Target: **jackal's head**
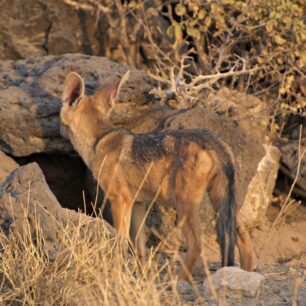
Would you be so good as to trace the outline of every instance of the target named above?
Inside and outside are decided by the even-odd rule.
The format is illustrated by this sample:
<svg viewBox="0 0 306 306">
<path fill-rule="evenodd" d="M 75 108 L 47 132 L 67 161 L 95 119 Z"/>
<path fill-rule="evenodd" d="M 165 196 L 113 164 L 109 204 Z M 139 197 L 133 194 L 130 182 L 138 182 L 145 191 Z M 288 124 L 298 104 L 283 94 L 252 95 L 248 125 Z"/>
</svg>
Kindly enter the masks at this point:
<svg viewBox="0 0 306 306">
<path fill-rule="evenodd" d="M 70 72 L 67 76 L 64 85 L 64 89 L 62 98 L 63 104 L 60 114 L 61 122 L 61 133 L 65 138 L 70 138 L 77 134 L 85 139 L 88 137 L 93 137 L 98 129 L 110 125 L 109 117 L 110 113 L 113 108 L 116 98 L 122 85 L 128 77 L 129 73 L 128 71 L 121 79 L 121 80 L 105 86 L 98 90 L 94 95 L 90 96 L 85 95 L 85 87 L 84 82 L 80 75 L 75 72 Z"/>
</svg>

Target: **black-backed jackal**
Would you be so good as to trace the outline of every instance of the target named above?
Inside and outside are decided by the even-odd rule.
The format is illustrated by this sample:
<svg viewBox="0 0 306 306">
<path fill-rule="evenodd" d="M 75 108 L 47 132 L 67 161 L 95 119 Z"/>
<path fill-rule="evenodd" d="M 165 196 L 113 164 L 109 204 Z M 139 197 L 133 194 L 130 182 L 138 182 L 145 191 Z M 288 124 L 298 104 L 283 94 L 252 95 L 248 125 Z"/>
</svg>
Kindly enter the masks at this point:
<svg viewBox="0 0 306 306">
<path fill-rule="evenodd" d="M 139 203 L 151 202 L 154 197 L 157 204 L 170 205 L 176 209 L 178 222 L 182 227 L 186 239 L 187 249 L 187 255 L 181 276 L 190 278 L 194 266 L 201 252 L 201 243 L 199 225 L 199 207 L 203 194 L 207 191 L 212 204 L 217 213 L 217 222 L 216 229 L 222 257 L 222 265 L 234 265 L 234 249 L 237 242 L 240 255 L 241 265 L 244 270 L 252 270 L 252 247 L 249 235 L 245 230 L 238 216 L 235 199 L 235 170 L 230 151 L 227 146 L 220 141 L 207 129 L 186 129 L 169 131 L 158 133 L 135 134 L 126 130 L 115 128 L 108 117 L 112 109 L 119 89 L 126 76 L 119 82 L 104 87 L 91 96 L 84 95 L 84 81 L 77 73 L 71 72 L 66 78 L 63 96 L 63 105 L 60 113 L 62 134 L 69 139 L 97 180 L 111 202 L 114 225 L 120 234 L 129 239 L 131 220 L 136 228 L 141 226 L 145 213 L 144 205 Z M 144 231 L 140 229 L 139 242 L 139 253 L 144 254 Z"/>
</svg>

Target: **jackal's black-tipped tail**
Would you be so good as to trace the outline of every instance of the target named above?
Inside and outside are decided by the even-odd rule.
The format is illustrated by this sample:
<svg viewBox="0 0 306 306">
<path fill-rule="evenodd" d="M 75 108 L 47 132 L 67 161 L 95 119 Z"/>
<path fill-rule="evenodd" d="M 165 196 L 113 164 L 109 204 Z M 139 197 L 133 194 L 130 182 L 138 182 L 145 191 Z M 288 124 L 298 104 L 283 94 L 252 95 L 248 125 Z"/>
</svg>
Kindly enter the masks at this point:
<svg viewBox="0 0 306 306">
<path fill-rule="evenodd" d="M 235 188 L 235 172 L 233 164 L 230 162 L 223 162 L 219 171 L 209 184 L 209 196 L 213 206 L 217 212 L 217 222 L 216 226 L 218 241 L 219 241 L 222 259 L 222 266 L 234 266 L 234 253 L 236 237 L 236 230 L 235 225 L 236 211 Z"/>
</svg>

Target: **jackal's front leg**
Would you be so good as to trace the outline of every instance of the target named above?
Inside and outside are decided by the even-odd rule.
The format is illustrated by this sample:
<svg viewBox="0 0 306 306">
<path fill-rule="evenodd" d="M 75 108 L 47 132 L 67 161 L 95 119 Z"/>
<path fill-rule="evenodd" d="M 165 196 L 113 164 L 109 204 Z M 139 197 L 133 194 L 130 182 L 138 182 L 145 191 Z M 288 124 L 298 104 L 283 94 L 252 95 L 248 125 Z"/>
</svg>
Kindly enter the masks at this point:
<svg viewBox="0 0 306 306">
<path fill-rule="evenodd" d="M 119 195 L 114 199 L 112 199 L 111 204 L 114 226 L 118 232 L 122 237 L 127 238 L 129 242 L 130 241 L 129 230 L 130 232 L 131 216 L 133 203 L 132 202 L 132 198 L 128 196 Z"/>
<path fill-rule="evenodd" d="M 131 237 L 136 254 L 139 256 L 141 262 L 145 261 L 146 255 L 146 247 L 145 242 L 146 244 L 145 222 L 145 215 L 146 213 L 145 204 L 140 202 L 136 202 L 133 206 L 131 221 L 131 232 L 130 230 Z"/>
</svg>

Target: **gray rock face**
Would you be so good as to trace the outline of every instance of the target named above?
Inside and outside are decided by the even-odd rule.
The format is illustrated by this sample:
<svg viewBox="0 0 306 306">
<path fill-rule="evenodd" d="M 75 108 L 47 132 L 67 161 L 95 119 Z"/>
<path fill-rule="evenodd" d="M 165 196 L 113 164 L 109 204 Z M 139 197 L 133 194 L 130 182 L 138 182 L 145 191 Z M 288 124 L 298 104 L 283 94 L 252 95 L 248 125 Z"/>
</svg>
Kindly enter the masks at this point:
<svg viewBox="0 0 306 306">
<path fill-rule="evenodd" d="M 44 240 L 44 251 L 47 256 L 55 257 L 60 248 L 60 239 L 58 236 L 59 227 L 71 224 L 77 224 L 81 221 L 83 225 L 88 224 L 93 231 L 102 230 L 106 231 L 109 235 L 114 233 L 110 226 L 101 219 L 91 218 L 85 215 L 61 207 L 56 198 L 50 190 L 40 169 L 36 163 L 32 163 L 25 166 L 20 167 L 12 173 L 0 187 L 0 225 L 2 229 L 9 237 L 11 233 L 22 235 L 29 229 L 33 239 L 37 239 L 38 232 L 40 231 Z"/>
<path fill-rule="evenodd" d="M 230 89 L 226 87 L 222 87 L 217 93 L 210 93 L 205 103 L 206 106 L 213 110 L 222 117 L 225 116 L 229 118 L 237 124 L 243 130 L 251 134 L 252 136 L 257 138 L 264 142 L 269 140 L 268 125 L 269 127 L 269 119 L 271 110 L 269 104 L 261 100 L 255 96 L 248 95 L 245 93 Z"/>
<path fill-rule="evenodd" d="M 64 152 L 72 150 L 71 145 L 59 135 L 59 120 L 58 116 L 61 105 L 61 95 L 65 78 L 69 71 L 75 71 L 82 75 L 86 81 L 86 89 L 88 94 L 101 85 L 116 81 L 127 71 L 128 67 L 114 63 L 105 58 L 73 54 L 61 56 L 53 56 L 24 60 L 0 62 L 0 149 L 15 156 L 25 156 L 34 153 L 59 151 Z M 149 80 L 144 72 L 132 70 L 131 76 L 120 93 L 119 101 L 132 101 L 140 103 L 144 101 L 143 93 L 151 88 Z"/>
<path fill-rule="evenodd" d="M 19 166 L 15 161 L 0 150 L 0 184 L 5 181 L 6 177 L 13 171 L 19 167 Z"/>
<path fill-rule="evenodd" d="M 219 270 L 211 276 L 211 285 L 206 278 L 204 283 L 205 295 L 208 296 L 212 296 L 212 291 L 211 286 L 215 289 L 217 294 L 220 295 L 232 298 L 238 298 L 243 296 L 248 297 L 254 297 L 259 290 L 265 278 L 264 276 L 258 273 L 252 272 L 247 272 L 237 267 L 224 267 Z"/>
</svg>

